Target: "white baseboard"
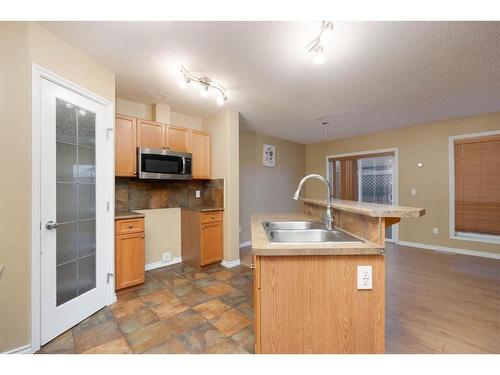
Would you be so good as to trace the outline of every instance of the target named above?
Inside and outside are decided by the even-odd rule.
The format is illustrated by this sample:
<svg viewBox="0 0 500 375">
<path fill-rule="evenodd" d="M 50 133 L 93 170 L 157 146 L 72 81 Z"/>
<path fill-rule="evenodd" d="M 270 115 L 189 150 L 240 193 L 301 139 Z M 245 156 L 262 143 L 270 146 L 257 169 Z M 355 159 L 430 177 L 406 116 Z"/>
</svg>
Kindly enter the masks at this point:
<svg viewBox="0 0 500 375">
<path fill-rule="evenodd" d="M 436 245 L 427 244 L 411 242 L 403 241 L 398 241 L 397 244 L 399 245 L 412 247 L 431 250 L 444 252 L 448 253 L 465 255 L 482 257 L 496 259 L 500 259 L 500 254 L 491 253 L 487 252 L 471 250 L 461 249 Z"/>
<path fill-rule="evenodd" d="M 146 264 L 145 266 L 145 270 L 147 271 L 175 264 L 182 262 L 182 257 L 179 256 L 179 257 L 172 258 L 170 261 L 166 262 L 160 261 Z"/>
<path fill-rule="evenodd" d="M 27 354 L 31 353 L 31 347 L 29 344 L 27 345 L 1 353 L 2 354 Z"/>
<path fill-rule="evenodd" d="M 229 261 L 223 260 L 221 263 L 221 265 L 227 268 L 231 268 L 236 267 L 240 265 L 240 259 L 238 259 L 233 261 Z"/>
<path fill-rule="evenodd" d="M 246 247 L 251 246 L 251 241 L 246 241 L 241 243 L 240 243 L 239 247 L 242 248 Z"/>
</svg>

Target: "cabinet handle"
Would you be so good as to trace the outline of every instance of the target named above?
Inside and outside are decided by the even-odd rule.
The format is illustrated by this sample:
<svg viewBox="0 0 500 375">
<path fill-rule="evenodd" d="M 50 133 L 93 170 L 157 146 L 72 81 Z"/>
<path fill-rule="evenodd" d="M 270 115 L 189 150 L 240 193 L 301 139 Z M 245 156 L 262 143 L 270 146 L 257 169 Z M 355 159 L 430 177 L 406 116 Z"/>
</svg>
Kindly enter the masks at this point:
<svg viewBox="0 0 500 375">
<path fill-rule="evenodd" d="M 143 235 L 142 233 L 141 238 L 144 239 L 144 234 Z"/>
<path fill-rule="evenodd" d="M 133 227 L 132 223 L 131 225 L 130 223 L 128 226 L 129 229 L 132 229 Z"/>
<path fill-rule="evenodd" d="M 213 221 L 215 217 L 213 216 L 211 218 Z"/>
<path fill-rule="evenodd" d="M 253 269 L 257 268 L 254 266 L 256 265 L 252 263 L 251 265 L 250 263 L 250 268 Z"/>
</svg>

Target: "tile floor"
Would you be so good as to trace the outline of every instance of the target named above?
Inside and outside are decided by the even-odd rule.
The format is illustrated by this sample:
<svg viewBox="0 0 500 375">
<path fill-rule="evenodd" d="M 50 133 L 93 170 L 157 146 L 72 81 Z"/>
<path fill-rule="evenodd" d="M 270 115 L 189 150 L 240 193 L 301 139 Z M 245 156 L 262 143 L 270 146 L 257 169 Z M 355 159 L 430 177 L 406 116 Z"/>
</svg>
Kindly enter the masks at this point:
<svg viewBox="0 0 500 375">
<path fill-rule="evenodd" d="M 252 290 L 252 272 L 250 268 L 241 266 L 230 269 L 218 266 L 200 272 L 182 263 L 146 272 L 146 282 L 142 285 L 118 292 L 118 302 L 99 311 L 87 319 L 42 347 L 38 353 L 224 353 L 254 353 L 254 345 Z"/>
</svg>

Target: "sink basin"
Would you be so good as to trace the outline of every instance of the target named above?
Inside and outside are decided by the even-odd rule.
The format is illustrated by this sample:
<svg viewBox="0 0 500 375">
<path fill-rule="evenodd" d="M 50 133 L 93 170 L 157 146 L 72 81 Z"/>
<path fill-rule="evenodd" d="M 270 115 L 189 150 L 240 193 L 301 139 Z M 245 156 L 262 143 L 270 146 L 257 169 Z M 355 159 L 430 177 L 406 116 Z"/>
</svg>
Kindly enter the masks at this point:
<svg viewBox="0 0 500 375">
<path fill-rule="evenodd" d="M 339 243 L 340 242 L 357 242 L 362 243 L 363 241 L 344 232 L 338 230 L 316 229 L 307 229 L 303 230 L 273 230 L 267 231 L 268 238 L 270 242 L 283 243 L 308 243 L 331 242 Z"/>
<path fill-rule="evenodd" d="M 302 221 L 277 221 L 275 222 L 264 222 L 263 225 L 266 231 L 275 230 L 295 230 L 316 229 L 320 229 L 325 226 L 320 222 Z"/>
</svg>

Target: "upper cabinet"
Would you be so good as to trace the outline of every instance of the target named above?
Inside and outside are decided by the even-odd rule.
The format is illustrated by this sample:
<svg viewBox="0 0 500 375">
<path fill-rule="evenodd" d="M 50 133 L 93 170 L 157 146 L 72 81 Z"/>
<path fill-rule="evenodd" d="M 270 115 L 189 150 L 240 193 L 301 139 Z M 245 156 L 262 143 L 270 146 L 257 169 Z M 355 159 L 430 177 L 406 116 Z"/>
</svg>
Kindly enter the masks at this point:
<svg viewBox="0 0 500 375">
<path fill-rule="evenodd" d="M 167 148 L 173 151 L 184 152 L 188 152 L 189 135 L 189 131 L 185 128 L 168 125 L 166 128 L 166 144 Z"/>
<path fill-rule="evenodd" d="M 131 117 L 117 115 L 115 122 L 115 176 L 132 177 L 136 176 L 136 119 Z"/>
<path fill-rule="evenodd" d="M 203 131 L 189 129 L 189 147 L 188 152 L 192 153 L 192 173 L 193 179 L 211 179 L 211 137 L 210 133 Z"/>
<path fill-rule="evenodd" d="M 117 114 L 115 124 L 115 175 L 121 177 L 135 177 L 137 174 L 137 147 L 164 149 L 180 152 L 187 152 L 192 153 L 192 173 L 193 179 L 210 179 L 212 166 L 211 139 L 210 133 L 204 131 L 191 129 L 120 115 Z"/>
<path fill-rule="evenodd" d="M 161 149 L 166 147 L 165 135 L 166 133 L 166 125 L 161 123 L 141 119 L 137 119 L 137 147 L 152 148 Z"/>
</svg>

